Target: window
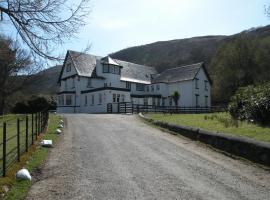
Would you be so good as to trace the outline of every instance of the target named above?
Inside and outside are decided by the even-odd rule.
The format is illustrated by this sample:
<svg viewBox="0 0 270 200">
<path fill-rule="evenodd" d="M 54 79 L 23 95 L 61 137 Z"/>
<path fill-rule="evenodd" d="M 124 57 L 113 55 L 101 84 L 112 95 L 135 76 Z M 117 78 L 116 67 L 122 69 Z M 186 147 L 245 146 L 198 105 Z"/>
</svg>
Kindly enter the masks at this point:
<svg viewBox="0 0 270 200">
<path fill-rule="evenodd" d="M 92 80 L 93 79 L 89 78 L 87 80 L 87 87 L 92 87 Z"/>
<path fill-rule="evenodd" d="M 155 98 L 152 98 L 152 105 L 156 105 L 156 103 Z"/>
<path fill-rule="evenodd" d="M 85 95 L 85 106 L 87 106 L 87 95 Z"/>
<path fill-rule="evenodd" d="M 103 73 L 108 73 L 109 71 L 109 66 L 104 64 L 103 67 Z"/>
<path fill-rule="evenodd" d="M 120 75 L 120 67 L 112 65 L 103 64 L 103 73 L 109 73 L 116 74 Z"/>
<path fill-rule="evenodd" d="M 136 91 L 144 91 L 144 85 L 140 83 L 136 83 Z"/>
<path fill-rule="evenodd" d="M 121 75 L 120 74 L 120 68 L 115 66 L 115 74 Z"/>
<path fill-rule="evenodd" d="M 146 87 L 147 92 L 149 92 L 149 86 Z"/>
<path fill-rule="evenodd" d="M 113 94 L 113 101 L 115 104 L 116 100 L 116 94 Z"/>
<path fill-rule="evenodd" d="M 99 104 L 102 104 L 102 95 L 103 94 L 99 93 Z"/>
<path fill-rule="evenodd" d="M 148 105 L 148 98 L 144 98 L 144 105 Z"/>
<path fill-rule="evenodd" d="M 66 72 L 70 72 L 71 70 L 71 63 L 68 63 L 66 67 Z"/>
<path fill-rule="evenodd" d="M 195 89 L 199 89 L 199 79 L 195 78 Z"/>
<path fill-rule="evenodd" d="M 109 73 L 114 73 L 114 66 L 110 65 L 109 66 Z"/>
<path fill-rule="evenodd" d="M 158 83 L 156 86 L 156 90 L 159 91 L 160 89 L 160 87 Z"/>
<path fill-rule="evenodd" d="M 160 106 L 160 98 L 157 98 L 157 106 Z"/>
<path fill-rule="evenodd" d="M 75 88 L 75 78 L 72 78 L 72 88 Z"/>
<path fill-rule="evenodd" d="M 107 87 L 107 83 L 104 83 L 104 87 Z"/>
<path fill-rule="evenodd" d="M 151 86 L 151 91 L 154 92 L 154 85 Z"/>
<path fill-rule="evenodd" d="M 199 105 L 199 95 L 197 94 L 195 94 L 196 101 L 195 104 L 196 102 L 196 107 L 200 106 Z"/>
<path fill-rule="evenodd" d="M 72 105 L 72 95 L 66 95 L 66 105 Z"/>
<path fill-rule="evenodd" d="M 125 102 L 125 95 L 123 93 L 121 96 L 121 102 Z"/>
<path fill-rule="evenodd" d="M 92 94 L 91 97 L 91 105 L 94 105 L 94 101 L 95 97 L 94 99 L 94 94 Z"/>
<path fill-rule="evenodd" d="M 119 104 L 120 100 L 120 94 L 117 94 L 117 101 Z"/>
<path fill-rule="evenodd" d="M 162 98 L 162 106 L 165 106 L 165 98 Z"/>
<path fill-rule="evenodd" d="M 172 97 L 169 97 L 169 105 L 172 106 Z"/>
<path fill-rule="evenodd" d="M 208 88 L 208 81 L 205 80 L 204 82 L 205 84 L 205 89 L 207 92 Z"/>
<path fill-rule="evenodd" d="M 205 107 L 208 107 L 208 96 L 205 96 Z"/>
<path fill-rule="evenodd" d="M 127 89 L 131 89 L 131 83 L 130 82 L 126 82 L 126 87 Z"/>
</svg>

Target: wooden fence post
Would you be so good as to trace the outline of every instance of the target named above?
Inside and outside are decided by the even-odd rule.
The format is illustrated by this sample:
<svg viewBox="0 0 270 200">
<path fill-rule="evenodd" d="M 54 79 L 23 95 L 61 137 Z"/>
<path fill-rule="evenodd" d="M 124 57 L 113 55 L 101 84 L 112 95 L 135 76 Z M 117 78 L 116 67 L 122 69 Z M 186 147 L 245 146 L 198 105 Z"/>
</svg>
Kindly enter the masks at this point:
<svg viewBox="0 0 270 200">
<path fill-rule="evenodd" d="M 31 117 L 31 132 L 32 136 L 31 134 L 32 138 L 31 136 L 32 140 L 32 144 L 31 142 L 32 146 L 34 143 L 34 119 L 33 118 L 34 116 L 32 112 Z"/>
<path fill-rule="evenodd" d="M 26 131 L 25 129 L 26 135 L 25 142 L 26 148 L 26 152 L 28 152 L 28 117 L 26 114 Z"/>
<path fill-rule="evenodd" d="M 20 162 L 20 120 L 18 117 L 17 122 L 17 161 Z"/>
<path fill-rule="evenodd" d="M 37 118 L 37 113 L 35 113 L 35 128 L 36 132 L 35 130 L 36 137 L 36 141 L 38 136 L 38 131 Z"/>
<path fill-rule="evenodd" d="M 3 169 L 3 174 L 2 174 L 4 178 L 6 175 L 6 122 L 4 122 L 3 125 L 3 163 L 2 161 Z"/>
</svg>

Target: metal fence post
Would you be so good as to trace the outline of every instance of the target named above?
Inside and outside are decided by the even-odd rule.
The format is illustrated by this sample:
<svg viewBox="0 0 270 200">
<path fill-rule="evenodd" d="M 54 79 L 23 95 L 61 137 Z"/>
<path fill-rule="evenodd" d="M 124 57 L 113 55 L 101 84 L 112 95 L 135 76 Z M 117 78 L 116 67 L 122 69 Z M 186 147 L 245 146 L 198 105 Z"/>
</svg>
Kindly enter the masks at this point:
<svg viewBox="0 0 270 200">
<path fill-rule="evenodd" d="M 31 117 L 31 134 L 32 138 L 31 136 L 32 142 L 31 144 L 33 145 L 34 143 L 34 121 L 33 116 L 34 116 L 32 112 Z"/>
<path fill-rule="evenodd" d="M 17 122 L 17 161 L 20 162 L 20 121 L 18 117 Z"/>
<path fill-rule="evenodd" d="M 28 117 L 26 114 L 26 131 L 25 129 L 26 135 L 25 142 L 26 148 L 26 152 L 28 152 Z"/>
<path fill-rule="evenodd" d="M 6 175 L 6 122 L 4 122 L 3 125 L 3 163 L 2 161 L 3 167 L 3 174 L 2 174 L 4 178 Z"/>
</svg>

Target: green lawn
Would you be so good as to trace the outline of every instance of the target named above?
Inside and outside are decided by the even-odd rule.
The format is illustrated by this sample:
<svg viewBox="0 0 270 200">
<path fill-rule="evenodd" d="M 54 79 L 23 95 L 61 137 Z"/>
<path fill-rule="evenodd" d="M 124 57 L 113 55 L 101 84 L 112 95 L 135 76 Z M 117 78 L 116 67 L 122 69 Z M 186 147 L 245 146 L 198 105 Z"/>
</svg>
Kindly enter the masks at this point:
<svg viewBox="0 0 270 200">
<path fill-rule="evenodd" d="M 147 116 L 155 120 L 166 122 L 179 125 L 195 127 L 210 131 L 226 133 L 239 136 L 243 136 L 255 139 L 261 141 L 270 142 L 270 127 L 264 127 L 250 123 L 240 121 L 231 119 L 230 115 L 227 113 L 214 113 L 210 114 L 171 114 L 173 115 L 168 114 L 164 115 L 165 114 L 148 114 Z"/>
<path fill-rule="evenodd" d="M 19 200 L 21 199 L 25 199 L 25 198 L 30 187 L 32 182 L 28 181 L 17 181 L 15 178 L 15 172 L 23 167 L 24 167 L 30 171 L 31 174 L 34 170 L 35 170 L 41 167 L 45 160 L 48 154 L 49 150 L 49 148 L 45 148 L 38 145 L 35 145 L 30 148 L 29 153 L 24 154 L 21 159 L 21 163 L 15 163 L 14 167 L 13 167 L 9 170 L 6 178 L 0 178 L 0 187 L 4 185 L 12 186 L 11 190 L 9 191 L 5 197 L 5 199 L 15 199 Z M 39 141 L 42 139 L 48 139 L 53 140 L 53 145 L 56 141 L 58 136 L 55 132 L 61 119 L 61 117 L 57 115 L 53 114 L 50 114 L 49 118 L 48 127 L 46 134 L 42 135 L 39 137 Z"/>
<path fill-rule="evenodd" d="M 6 122 L 6 139 L 8 140 L 6 144 L 7 149 L 6 151 L 7 153 L 12 152 L 8 155 L 7 160 L 7 165 L 11 164 L 11 163 L 17 155 L 17 149 L 16 151 L 17 143 L 17 136 L 16 138 L 17 132 L 17 119 L 21 120 L 20 121 L 20 150 L 22 154 L 25 151 L 26 147 L 26 115 L 20 115 L 10 114 L 12 115 L 8 115 L 2 116 L 0 118 L 0 143 L 2 144 L 3 142 L 3 122 Z M 32 124 L 31 115 L 28 115 L 28 145 L 29 147 L 32 141 Z M 3 149 L 2 151 L 3 144 L 2 146 L 1 144 L 0 146 L 0 158 L 2 158 Z M 2 161 L 0 161 L 0 173 L 2 170 Z M 35 122 L 33 128 L 35 134 Z"/>
</svg>

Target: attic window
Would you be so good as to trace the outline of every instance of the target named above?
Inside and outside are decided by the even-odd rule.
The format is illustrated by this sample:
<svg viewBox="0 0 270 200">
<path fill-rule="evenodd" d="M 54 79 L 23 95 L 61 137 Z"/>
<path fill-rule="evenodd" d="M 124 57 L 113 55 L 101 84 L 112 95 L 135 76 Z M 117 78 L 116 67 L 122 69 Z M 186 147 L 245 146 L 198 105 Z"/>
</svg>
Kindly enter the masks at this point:
<svg viewBox="0 0 270 200">
<path fill-rule="evenodd" d="M 70 72 L 71 70 L 71 63 L 68 63 L 66 67 L 66 72 Z"/>
</svg>

